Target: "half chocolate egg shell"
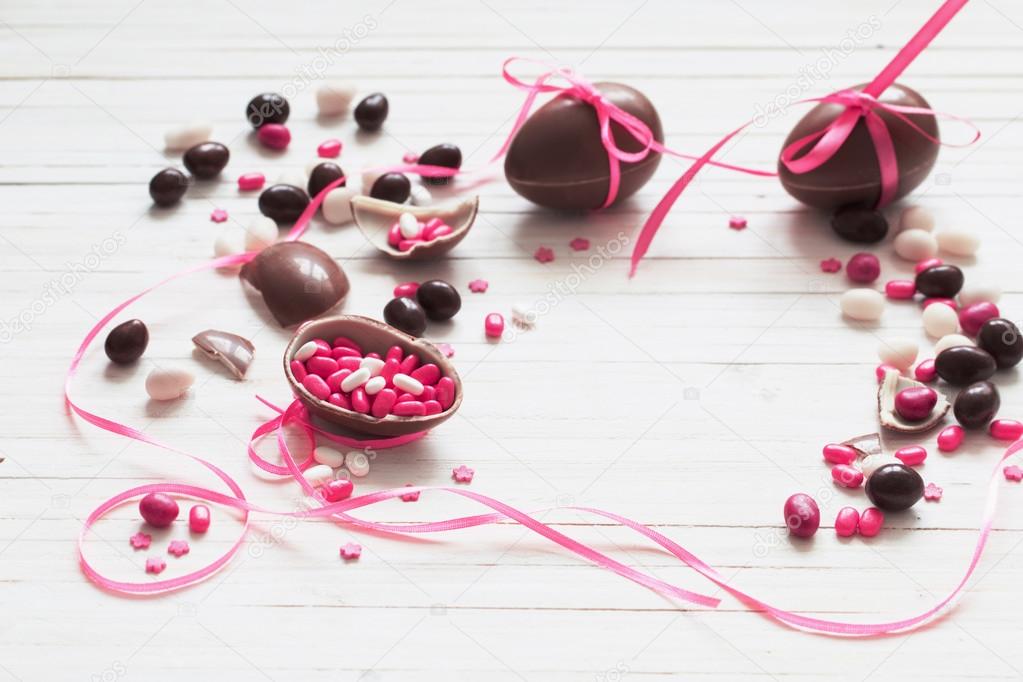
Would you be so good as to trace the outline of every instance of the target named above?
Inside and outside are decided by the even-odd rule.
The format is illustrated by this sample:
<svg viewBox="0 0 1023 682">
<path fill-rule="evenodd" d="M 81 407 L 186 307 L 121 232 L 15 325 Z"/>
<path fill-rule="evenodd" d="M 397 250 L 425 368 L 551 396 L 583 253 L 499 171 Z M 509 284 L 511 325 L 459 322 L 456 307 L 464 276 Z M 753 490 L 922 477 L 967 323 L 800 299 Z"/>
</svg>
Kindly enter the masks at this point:
<svg viewBox="0 0 1023 682">
<path fill-rule="evenodd" d="M 312 415 L 355 432 L 381 436 L 400 436 L 433 429 L 451 417 L 461 405 L 463 393 L 462 383 L 452 364 L 444 354 L 431 343 L 408 335 L 380 321 L 357 315 L 342 315 L 310 321 L 298 328 L 285 350 L 283 361 L 284 373 L 295 395 L 308 409 Z M 443 376 L 450 377 L 455 385 L 455 400 L 448 409 L 435 415 L 412 416 L 390 415 L 380 418 L 346 409 L 316 398 L 295 377 L 290 368 L 290 363 L 298 349 L 308 341 L 319 338 L 329 341 L 343 335 L 359 344 L 366 352 L 375 351 L 384 354 L 390 346 L 399 345 L 406 354 L 415 353 L 425 362 L 436 364 Z"/>
<path fill-rule="evenodd" d="M 414 206 L 396 203 L 363 195 L 356 195 L 351 201 L 353 219 L 356 225 L 373 246 L 389 257 L 400 260 L 425 260 L 437 258 L 452 250 L 466 237 L 478 214 L 479 196 L 473 196 L 459 201 L 427 206 Z M 387 239 L 389 230 L 402 213 L 410 213 L 421 223 L 437 217 L 452 228 L 452 232 L 429 241 L 415 244 L 407 251 L 401 251 L 391 246 Z"/>
</svg>

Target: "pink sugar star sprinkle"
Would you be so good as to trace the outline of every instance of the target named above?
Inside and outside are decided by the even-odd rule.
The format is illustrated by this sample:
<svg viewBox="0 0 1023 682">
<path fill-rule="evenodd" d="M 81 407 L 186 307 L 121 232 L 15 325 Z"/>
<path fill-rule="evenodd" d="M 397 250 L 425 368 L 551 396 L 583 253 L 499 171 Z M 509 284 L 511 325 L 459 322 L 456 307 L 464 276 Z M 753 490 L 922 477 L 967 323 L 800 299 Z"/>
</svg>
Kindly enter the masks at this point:
<svg viewBox="0 0 1023 682">
<path fill-rule="evenodd" d="M 489 284 L 487 280 L 481 279 L 476 279 L 469 282 L 468 286 L 470 291 L 474 293 L 483 293 L 487 291 Z"/>
<path fill-rule="evenodd" d="M 541 263 L 546 263 L 554 261 L 555 257 L 553 250 L 547 247 L 541 246 L 534 252 L 534 259 Z"/>
<path fill-rule="evenodd" d="M 136 549 L 145 549 L 150 546 L 152 539 L 151 535 L 142 532 L 138 532 L 129 538 L 131 546 Z"/>
<path fill-rule="evenodd" d="M 591 245 L 589 240 L 581 237 L 577 237 L 572 240 L 568 245 L 575 251 L 585 251 L 589 249 Z"/>
<path fill-rule="evenodd" d="M 741 230 L 747 228 L 747 221 L 744 217 L 740 216 L 731 216 L 729 220 L 729 228 L 736 230 Z"/>
<path fill-rule="evenodd" d="M 177 558 L 189 553 L 190 547 L 187 541 L 183 540 L 174 540 L 169 543 L 168 549 L 168 553 L 173 555 Z"/>
<path fill-rule="evenodd" d="M 470 483 L 473 479 L 475 471 L 463 464 L 452 470 L 452 477 L 456 482 L 465 483 Z"/>
<path fill-rule="evenodd" d="M 340 547 L 340 555 L 342 559 L 349 560 L 357 559 L 361 556 L 362 548 L 360 544 L 348 542 Z"/>
<path fill-rule="evenodd" d="M 223 209 L 217 208 L 212 211 L 210 218 L 213 222 L 218 223 L 223 223 L 228 219 L 228 215 L 227 211 Z"/>
<path fill-rule="evenodd" d="M 455 351 L 454 347 L 447 343 L 437 343 L 436 346 L 447 358 L 451 358 L 455 355 Z"/>
<path fill-rule="evenodd" d="M 158 574 L 164 571 L 166 567 L 166 563 L 161 557 L 149 557 L 146 561 L 145 570 L 147 573 Z"/>
<path fill-rule="evenodd" d="M 842 267 L 842 262 L 836 258 L 829 258 L 820 261 L 820 267 L 821 271 L 829 273 L 835 273 L 840 271 Z"/>
<path fill-rule="evenodd" d="M 924 499 L 928 501 L 941 501 L 944 489 L 932 482 L 926 485 L 924 492 Z"/>
<path fill-rule="evenodd" d="M 1021 468 L 1017 465 L 1004 466 L 1003 473 L 1006 479 L 1010 481 L 1019 482 L 1023 479 L 1023 468 Z"/>
<path fill-rule="evenodd" d="M 400 497 L 401 500 L 407 502 L 413 502 L 418 501 L 421 491 L 416 491 L 402 494 Z M 410 483 L 405 486 L 410 487 L 413 485 Z"/>
</svg>

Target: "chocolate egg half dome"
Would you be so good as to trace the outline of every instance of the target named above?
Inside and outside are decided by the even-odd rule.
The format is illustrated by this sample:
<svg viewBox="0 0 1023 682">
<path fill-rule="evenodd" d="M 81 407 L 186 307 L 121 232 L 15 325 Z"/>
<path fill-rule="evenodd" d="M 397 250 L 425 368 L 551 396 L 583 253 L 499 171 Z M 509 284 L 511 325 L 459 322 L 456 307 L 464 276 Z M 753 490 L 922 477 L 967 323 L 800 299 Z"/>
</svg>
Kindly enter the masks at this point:
<svg viewBox="0 0 1023 682">
<path fill-rule="evenodd" d="M 818 168 L 804 174 L 795 174 L 779 159 L 778 167 L 779 177 L 785 190 L 796 199 L 808 205 L 828 210 L 847 205 L 875 206 L 881 194 L 881 177 L 875 146 L 862 117 L 838 151 Z M 876 112 L 885 123 L 890 133 L 898 165 L 899 184 L 895 199 L 905 196 L 922 183 L 932 169 L 937 157 L 939 144 L 929 139 L 893 113 L 877 108 Z M 785 141 L 783 149 L 797 140 L 824 129 L 844 111 L 845 107 L 836 103 L 822 102 L 809 111 L 795 126 Z M 888 104 L 927 108 L 931 107 L 920 94 L 905 86 L 894 84 L 881 95 L 880 101 Z M 930 114 L 911 114 L 906 117 L 934 139 L 940 138 L 936 118 Z M 808 144 L 795 158 L 802 158 L 813 146 Z M 860 84 L 851 89 L 862 90 L 866 84 Z"/>
<path fill-rule="evenodd" d="M 283 241 L 266 248 L 241 268 L 240 277 L 260 292 L 265 303 L 279 324 L 286 327 L 308 320 L 332 309 L 347 295 L 350 287 L 347 276 L 335 260 L 321 249 L 302 241 Z"/>
<path fill-rule="evenodd" d="M 602 143 L 596 111 L 591 105 L 575 97 L 561 95 L 542 106 L 527 119 L 512 141 L 505 159 L 505 175 L 512 188 L 523 197 L 541 206 L 566 210 L 595 209 L 602 206 L 608 194 L 610 166 L 607 152 Z M 607 100 L 640 120 L 648 126 L 657 142 L 663 142 L 663 132 L 658 114 L 652 103 L 640 92 L 623 84 L 603 82 L 594 85 Z M 652 152 L 637 163 L 620 162 L 621 180 L 615 203 L 635 193 L 651 178 L 660 161 L 660 153 Z M 634 153 L 642 150 L 642 144 L 621 126 L 612 121 L 611 130 L 616 145 L 624 151 Z"/>
</svg>

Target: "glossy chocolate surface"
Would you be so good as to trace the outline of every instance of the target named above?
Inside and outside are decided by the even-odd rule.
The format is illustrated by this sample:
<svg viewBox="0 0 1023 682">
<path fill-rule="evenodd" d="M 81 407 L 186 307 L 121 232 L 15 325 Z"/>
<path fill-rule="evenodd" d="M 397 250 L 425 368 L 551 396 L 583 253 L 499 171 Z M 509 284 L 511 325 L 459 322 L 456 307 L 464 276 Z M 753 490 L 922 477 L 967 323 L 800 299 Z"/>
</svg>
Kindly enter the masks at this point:
<svg viewBox="0 0 1023 682">
<path fill-rule="evenodd" d="M 881 241 L 888 234 L 889 226 L 883 214 L 873 209 L 856 206 L 846 206 L 838 209 L 831 219 L 831 225 L 834 232 L 845 240 L 856 243 L 875 243 Z"/>
<path fill-rule="evenodd" d="M 246 108 L 246 116 L 251 126 L 257 129 L 268 123 L 284 124 L 288 120 L 290 113 L 290 105 L 284 97 L 276 93 L 263 93 L 254 97 L 248 104 Z"/>
<path fill-rule="evenodd" d="M 424 311 L 415 299 L 404 297 L 397 297 L 387 303 L 383 312 L 385 321 L 390 325 L 414 337 L 421 336 L 426 329 L 427 319 Z"/>
<path fill-rule="evenodd" d="M 335 260 L 317 247 L 302 241 L 279 242 L 263 250 L 251 261 L 242 267 L 240 276 L 260 292 L 269 310 L 281 325 L 287 327 L 310 319 L 328 311 L 342 301 L 350 287 L 347 276 Z"/>
<path fill-rule="evenodd" d="M 938 375 L 948 383 L 957 386 L 963 386 L 990 378 L 995 372 L 997 367 L 995 360 L 989 353 L 978 347 L 963 345 L 948 348 L 939 353 L 935 359 L 935 368 Z"/>
<path fill-rule="evenodd" d="M 567 96 L 558 96 L 535 111 L 517 133 L 506 155 L 504 168 L 507 181 L 518 194 L 539 205 L 562 210 L 597 209 L 604 203 L 608 192 L 610 167 L 607 152 L 602 143 L 597 115 L 592 106 L 578 99 Z M 607 99 L 648 126 L 657 142 L 664 142 L 661 122 L 653 105 L 642 93 L 626 85 L 606 82 L 594 84 Z M 660 161 L 660 154 L 653 152 L 637 163 L 621 163 L 621 184 L 614 202 L 619 203 L 639 190 L 652 176 Z M 618 147 L 627 152 L 638 152 L 643 146 L 618 124 L 611 123 L 611 132 Z"/>
<path fill-rule="evenodd" d="M 1002 318 L 995 318 L 985 321 L 978 332 L 977 341 L 978 346 L 988 352 L 995 360 L 998 368 L 1003 369 L 1015 366 L 1023 359 L 1023 339 L 1017 326 L 1009 320 Z"/>
<path fill-rule="evenodd" d="M 803 174 L 793 174 L 779 159 L 778 172 L 782 185 L 791 196 L 808 205 L 828 210 L 847 205 L 875 206 L 881 194 L 881 175 L 874 144 L 862 117 L 837 152 L 818 168 Z M 877 113 L 890 131 L 899 170 L 899 184 L 895 199 L 903 197 L 923 182 L 930 172 L 936 160 L 939 146 L 892 113 L 878 108 Z M 844 111 L 845 107 L 835 103 L 819 103 L 798 122 L 784 142 L 783 149 L 796 140 L 821 131 Z M 905 106 L 929 108 L 929 104 L 918 92 L 895 83 L 878 98 L 885 103 Z M 932 137 L 939 138 L 936 120 L 931 114 L 907 114 L 907 118 Z M 807 145 L 797 158 L 808 152 L 812 145 Z M 859 84 L 852 89 L 862 90 L 866 84 Z"/>
<path fill-rule="evenodd" d="M 964 276 L 962 270 L 953 265 L 938 265 L 926 269 L 916 275 L 915 282 L 917 291 L 927 297 L 934 298 L 953 298 L 959 293 L 964 283 Z"/>
<path fill-rule="evenodd" d="M 144 352 L 148 346 L 149 336 L 147 326 L 140 319 L 132 319 L 118 325 L 110 331 L 105 341 L 104 348 L 106 354 L 111 361 L 117 364 L 129 364 L 135 362 Z"/>
<path fill-rule="evenodd" d="M 154 175 L 149 184 L 149 193 L 156 206 L 167 207 L 175 204 L 184 196 L 189 184 L 189 178 L 179 170 L 174 168 L 165 168 Z"/>
<path fill-rule="evenodd" d="M 192 340 L 196 347 L 205 355 L 211 359 L 218 361 L 227 368 L 236 379 L 243 379 L 254 358 L 254 347 L 251 341 L 236 334 L 214 329 L 208 329 L 193 336 Z"/>
<path fill-rule="evenodd" d="M 354 117 L 358 125 L 362 130 L 371 131 L 376 131 L 381 128 L 389 113 L 389 103 L 386 97 L 381 93 L 372 93 L 358 103 L 354 111 Z"/>
<path fill-rule="evenodd" d="M 188 171 L 196 178 L 204 180 L 215 178 L 229 162 L 230 152 L 226 146 L 217 142 L 203 142 L 188 149 L 183 156 L 183 163 Z"/>
<path fill-rule="evenodd" d="M 409 198 L 411 190 L 411 183 L 407 176 L 402 173 L 385 173 L 376 179 L 373 184 L 370 193 L 370 197 L 398 204 L 402 204 Z"/>
<path fill-rule="evenodd" d="M 333 182 L 344 176 L 344 172 L 338 164 L 329 161 L 325 161 L 316 165 L 310 174 L 307 186 L 308 194 L 310 198 L 314 197 L 328 185 Z M 340 186 L 347 186 L 347 178 Z"/>
<path fill-rule="evenodd" d="M 965 428 L 982 428 L 995 417 L 1000 407 L 1000 395 L 995 385 L 988 381 L 980 381 L 966 387 L 959 392 L 953 404 L 953 413 L 958 422 Z"/>
<path fill-rule="evenodd" d="M 310 201 L 309 195 L 301 188 L 285 184 L 278 184 L 265 189 L 259 196 L 258 205 L 260 212 L 281 225 L 294 223 L 299 217 L 308 205 Z"/>
<path fill-rule="evenodd" d="M 446 281 L 440 280 L 432 280 L 421 283 L 416 293 L 416 298 L 426 315 L 432 320 L 443 321 L 451 318 L 458 313 L 461 307 L 461 298 L 456 288 Z"/>
<path fill-rule="evenodd" d="M 920 500 L 924 492 L 924 482 L 916 471 L 900 463 L 893 463 L 882 466 L 871 474 L 866 483 L 866 494 L 873 504 L 882 510 L 895 512 L 907 509 Z"/>
<path fill-rule="evenodd" d="M 448 168 L 459 169 L 462 163 L 462 153 L 459 147 L 453 144 L 443 143 L 428 149 L 421 154 L 417 163 L 421 165 L 438 166 Z M 449 182 L 451 178 L 443 177 L 421 177 L 424 183 L 436 185 L 443 185 Z"/>
</svg>

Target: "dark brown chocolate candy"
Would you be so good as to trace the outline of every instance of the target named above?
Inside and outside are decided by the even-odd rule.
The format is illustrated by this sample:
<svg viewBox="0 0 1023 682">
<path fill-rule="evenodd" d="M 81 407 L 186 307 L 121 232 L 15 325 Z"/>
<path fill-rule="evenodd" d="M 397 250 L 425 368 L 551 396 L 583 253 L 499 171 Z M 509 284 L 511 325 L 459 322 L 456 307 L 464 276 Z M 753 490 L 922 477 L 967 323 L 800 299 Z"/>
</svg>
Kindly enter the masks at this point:
<svg viewBox="0 0 1023 682">
<path fill-rule="evenodd" d="M 964 276 L 962 271 L 954 265 L 938 265 L 926 269 L 916 275 L 915 282 L 917 291 L 927 297 L 934 298 L 952 298 L 958 294 L 964 283 Z"/>
<path fill-rule="evenodd" d="M 988 352 L 994 358 L 998 368 L 1003 369 L 1015 366 L 1023 359 L 1023 338 L 1017 326 L 1009 320 L 1002 318 L 994 318 L 986 321 L 981 327 L 978 333 L 977 340 L 978 346 Z"/>
<path fill-rule="evenodd" d="M 118 325 L 110 331 L 105 341 L 104 350 L 109 359 L 116 364 L 129 364 L 135 362 L 144 352 L 148 346 L 149 336 L 147 327 L 141 320 L 131 319 Z"/>
<path fill-rule="evenodd" d="M 277 184 L 268 188 L 261 193 L 258 200 L 258 206 L 261 213 L 272 219 L 280 225 L 294 223 L 310 203 L 310 198 L 303 189 L 288 184 Z"/>
<path fill-rule="evenodd" d="M 409 198 L 411 190 L 411 184 L 407 176 L 401 173 L 385 173 L 376 179 L 372 186 L 370 193 L 370 197 L 400 204 L 405 202 Z"/>
<path fill-rule="evenodd" d="M 215 178 L 228 163 L 230 155 L 228 148 L 223 144 L 215 142 L 204 142 L 193 146 L 186 151 L 183 157 L 183 163 L 188 171 L 196 178 L 204 180 Z"/>
<path fill-rule="evenodd" d="M 421 336 L 426 328 L 427 322 L 425 313 L 416 301 L 407 297 L 397 297 L 388 302 L 383 311 L 385 321 L 390 325 L 412 336 Z"/>
<path fill-rule="evenodd" d="M 515 136 L 506 156 L 504 168 L 507 181 L 518 194 L 539 205 L 562 210 L 594 209 L 602 206 L 608 195 L 610 166 L 607 151 L 602 144 L 598 120 L 593 107 L 579 99 L 562 94 L 545 104 L 530 116 Z M 594 84 L 604 97 L 626 112 L 638 118 L 647 125 L 658 142 L 664 142 L 661 122 L 653 105 L 642 93 L 626 85 L 606 82 Z M 653 152 L 637 163 L 621 162 L 621 183 L 615 199 L 615 204 L 632 195 L 644 185 L 654 173 L 660 161 L 660 154 Z M 611 132 L 617 146 L 628 153 L 642 150 L 642 144 L 616 123 L 611 122 Z"/>
<path fill-rule="evenodd" d="M 233 333 L 212 329 L 208 329 L 193 336 L 192 340 L 195 345 L 205 356 L 218 361 L 227 368 L 236 379 L 242 380 L 254 358 L 254 347 L 251 341 Z"/>
<path fill-rule="evenodd" d="M 288 241 L 275 244 L 263 250 L 252 260 L 242 267 L 240 277 L 261 292 L 264 301 L 276 320 L 285 327 L 308 320 L 333 308 L 346 296 L 350 287 L 347 276 L 335 260 L 317 247 L 302 241 Z"/>
<path fill-rule="evenodd" d="M 831 219 L 831 225 L 834 232 L 847 241 L 858 243 L 873 243 L 881 241 L 888 234 L 889 226 L 883 214 L 873 209 L 856 206 L 845 206 L 837 210 Z"/>
<path fill-rule="evenodd" d="M 875 147 L 862 117 L 837 152 L 819 167 L 807 173 L 794 174 L 779 159 L 778 170 L 780 181 L 788 193 L 803 203 L 828 210 L 847 205 L 876 206 L 881 194 L 881 176 Z M 936 160 L 939 146 L 894 114 L 882 109 L 874 110 L 888 128 L 897 160 L 899 180 L 895 199 L 903 197 L 923 182 L 930 172 Z M 846 109 L 838 103 L 823 102 L 811 109 L 796 125 L 784 142 L 783 149 L 795 141 L 823 130 Z M 881 94 L 880 101 L 895 105 L 929 108 L 929 104 L 918 92 L 896 83 Z M 904 116 L 933 138 L 939 138 L 938 126 L 932 114 L 909 114 Z M 814 146 L 807 145 L 796 158 L 800 158 Z M 851 89 L 862 90 L 866 84 L 860 84 Z"/>
<path fill-rule="evenodd" d="M 966 387 L 960 391 L 953 403 L 953 413 L 958 422 L 965 428 L 979 428 L 984 426 L 995 417 L 1000 407 L 1000 395 L 995 385 L 988 381 L 980 381 Z"/>
<path fill-rule="evenodd" d="M 290 116 L 290 105 L 284 97 L 275 93 L 262 93 L 251 99 L 246 108 L 246 116 L 250 124 L 257 129 L 268 123 L 284 124 Z"/>
<path fill-rule="evenodd" d="M 440 280 L 432 280 L 421 283 L 416 293 L 417 300 L 427 316 L 432 320 L 442 321 L 449 319 L 459 312 L 461 305 L 461 298 L 456 288 L 446 281 Z"/>
<path fill-rule="evenodd" d="M 328 161 L 321 163 L 314 167 L 310 174 L 307 187 L 309 196 L 314 197 L 329 184 L 344 176 L 344 172 L 338 164 Z M 340 186 L 345 186 L 347 183 L 347 178 Z"/>
<path fill-rule="evenodd" d="M 453 144 L 443 143 L 430 148 L 423 152 L 417 162 L 422 165 L 429 165 L 455 169 L 459 169 L 462 163 L 462 154 L 460 148 Z M 422 180 L 428 184 L 440 185 L 447 184 L 451 178 L 445 177 L 429 177 L 423 176 Z"/>
<path fill-rule="evenodd" d="M 155 204 L 162 207 L 167 207 L 175 204 L 184 196 L 189 184 L 189 178 L 176 168 L 166 168 L 155 174 L 149 184 L 149 193 Z"/>
<path fill-rule="evenodd" d="M 939 353 L 935 359 L 935 368 L 938 375 L 948 383 L 957 386 L 962 386 L 987 379 L 996 372 L 996 360 L 986 351 L 978 347 L 963 345 L 948 348 Z"/>
<path fill-rule="evenodd" d="M 895 512 L 907 509 L 920 500 L 924 492 L 924 482 L 917 472 L 901 463 L 891 463 L 883 466 L 874 471 L 866 481 L 866 494 L 873 504 L 882 510 Z"/>
<path fill-rule="evenodd" d="M 373 93 L 364 98 L 356 107 L 354 111 L 354 117 L 358 125 L 362 130 L 371 131 L 376 131 L 381 128 L 389 113 L 389 104 L 387 98 L 381 93 Z"/>
</svg>

